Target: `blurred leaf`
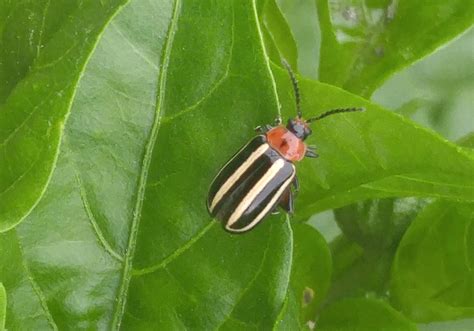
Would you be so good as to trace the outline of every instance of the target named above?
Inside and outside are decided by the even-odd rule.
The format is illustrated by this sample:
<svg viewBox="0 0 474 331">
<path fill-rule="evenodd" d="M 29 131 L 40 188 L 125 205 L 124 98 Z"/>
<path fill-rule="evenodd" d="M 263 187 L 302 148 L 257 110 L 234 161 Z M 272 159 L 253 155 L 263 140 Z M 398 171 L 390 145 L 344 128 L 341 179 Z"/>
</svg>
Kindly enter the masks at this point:
<svg viewBox="0 0 474 331">
<path fill-rule="evenodd" d="M 472 325 L 474 325 L 474 319 L 461 319 L 463 320 L 449 321 L 438 322 L 423 324 L 418 324 L 419 331 L 472 331 Z"/>
<path fill-rule="evenodd" d="M 0 276 L 9 294 L 7 328 L 12 329 L 216 329 L 261 329 L 277 322 L 288 288 L 292 255 L 292 234 L 285 216 L 271 217 L 251 233 L 241 236 L 230 235 L 209 217 L 204 203 L 208 186 L 220 166 L 251 136 L 256 125 L 270 121 L 278 115 L 278 100 L 259 32 L 255 4 L 248 2 L 179 1 L 175 3 L 133 0 L 108 26 L 84 74 L 66 127 L 61 151 L 53 177 L 44 197 L 24 223 L 0 237 Z"/>
<path fill-rule="evenodd" d="M 452 202 L 440 200 L 431 204 L 424 209 L 410 227 L 399 245 L 393 266 L 391 290 L 393 302 L 408 316 L 418 322 L 425 322 L 474 317 L 474 275 L 473 271 L 474 251 L 474 204 Z"/>
<path fill-rule="evenodd" d="M 369 200 L 335 210 L 337 223 L 344 234 L 331 244 L 331 250 L 335 266 L 334 277 L 328 300 L 330 302 L 343 296 L 364 295 L 368 293 L 375 293 L 379 296 L 387 296 L 390 278 L 390 270 L 396 250 L 403 234 L 422 208 L 428 204 L 430 199 L 410 198 L 399 198 L 397 199 Z M 467 137 L 460 144 L 469 143 Z M 363 252 L 360 247 L 364 248 Z"/>
<path fill-rule="evenodd" d="M 472 104 L 474 104 L 474 71 L 465 69 L 474 67 L 474 59 L 472 48 L 474 41 L 474 29 L 471 28 L 468 32 L 434 53 L 411 66 L 397 73 L 381 86 L 373 95 L 372 100 L 390 109 L 397 109 L 402 111 L 404 115 L 425 126 L 433 129 L 449 140 L 454 141 L 474 130 L 474 121 L 472 121 Z"/>
<path fill-rule="evenodd" d="M 421 209 L 426 205 L 427 201 L 421 199 L 411 198 L 403 198 L 401 199 L 377 199 L 359 202 L 339 209 L 334 210 L 335 215 L 338 225 L 346 236 L 360 245 L 367 249 L 386 250 L 397 246 L 401 238 L 412 221 Z"/>
<path fill-rule="evenodd" d="M 6 231 L 20 222 L 34 207 L 42 195 L 50 179 L 57 157 L 65 120 L 69 111 L 78 80 L 95 45 L 106 24 L 126 0 L 106 0 L 98 2 L 30 0 L 28 1 L 1 1 L 0 8 L 0 160 L 0 232 Z"/>
<path fill-rule="evenodd" d="M 392 73 L 414 62 L 430 53 L 447 41 L 454 38 L 472 25 L 474 16 L 474 7 L 463 0 L 446 1 L 442 0 L 424 1 L 396 0 L 316 0 L 322 36 L 321 55 L 319 71 L 319 79 L 361 95 L 368 96 Z"/>
<path fill-rule="evenodd" d="M 337 223 L 344 234 L 336 243 L 331 244 L 333 257 L 339 268 L 337 275 L 333 280 L 328 302 L 331 302 L 345 296 L 359 296 L 373 293 L 380 297 L 385 297 L 389 288 L 390 272 L 396 249 L 402 236 L 421 208 L 427 204 L 426 199 L 407 198 L 391 199 L 377 199 L 360 202 L 339 209 L 333 210 Z M 359 255 L 355 255 L 360 249 L 350 249 L 349 245 L 354 246 L 354 242 L 364 248 Z M 344 263 L 351 251 L 354 259 L 351 264 Z M 347 245 L 341 245 L 341 241 L 347 241 Z"/>
<path fill-rule="evenodd" d="M 369 330 L 394 331 L 417 330 L 416 326 L 402 315 L 385 303 L 381 301 L 373 299 L 365 299 L 359 298 L 357 299 L 347 299 L 336 303 L 330 306 L 322 312 L 316 325 L 318 331 L 365 331 Z"/>
<path fill-rule="evenodd" d="M 396 112 L 401 115 L 408 117 L 410 117 L 420 110 L 420 109 L 429 105 L 429 101 L 425 99 L 421 98 L 414 98 L 400 106 L 400 107 L 394 110 Z"/>
<path fill-rule="evenodd" d="M 2 283 L 0 283 L 0 330 L 4 330 L 5 328 L 6 313 L 7 299 L 6 292 L 4 287 Z"/>
<path fill-rule="evenodd" d="M 301 220 L 307 220 L 310 216 L 319 211 L 343 206 L 353 202 L 374 198 L 401 196 L 430 196 L 451 198 L 468 201 L 474 201 L 474 179 L 471 172 L 474 167 L 474 155 L 443 139 L 433 132 L 424 129 L 412 122 L 398 115 L 387 111 L 361 98 L 335 87 L 302 78 L 300 82 L 303 105 L 303 114 L 307 117 L 318 114 L 323 110 L 356 106 L 368 109 L 363 113 L 340 114 L 313 124 L 313 135 L 307 140 L 309 144 L 315 143 L 320 157 L 315 160 L 305 160 L 298 165 L 298 172 L 301 183 L 301 190 L 296 203 L 296 216 Z M 293 97 L 287 74 L 274 66 L 275 73 L 286 118 L 294 115 Z"/>
<path fill-rule="evenodd" d="M 373 250 L 367 249 L 363 250 L 343 235 L 336 240 L 337 244 L 331 242 L 331 251 L 333 260 L 338 269 L 334 271 L 331 287 L 325 301 L 325 305 L 330 304 L 345 297 L 357 297 L 362 296 L 387 297 L 390 277 L 390 269 L 392 264 L 394 252 L 391 250 Z"/>
<path fill-rule="evenodd" d="M 296 43 L 298 52 L 298 65 L 299 71 L 302 75 L 313 79 L 317 79 L 317 75 L 319 62 L 320 34 L 318 22 L 314 17 L 317 17 L 316 4 L 313 0 L 277 0 L 280 9 L 288 22 Z"/>
<path fill-rule="evenodd" d="M 262 12 L 259 16 L 263 22 L 262 27 L 264 34 L 266 47 L 270 57 L 276 64 L 280 64 L 282 58 L 286 59 L 294 71 L 298 71 L 298 66 L 297 61 L 298 55 L 295 41 L 291 31 L 285 18 L 274 0 L 263 0 L 259 2 L 263 7 Z"/>
<path fill-rule="evenodd" d="M 330 245 L 331 253 L 333 264 L 333 274 L 332 272 L 333 279 L 337 277 L 349 267 L 363 255 L 363 248 L 353 241 L 348 239 L 345 235 L 340 235 L 331 241 Z"/>
<path fill-rule="evenodd" d="M 469 134 L 460 139 L 458 142 L 461 146 L 472 149 L 474 149 L 474 132 L 473 132 Z"/>
</svg>

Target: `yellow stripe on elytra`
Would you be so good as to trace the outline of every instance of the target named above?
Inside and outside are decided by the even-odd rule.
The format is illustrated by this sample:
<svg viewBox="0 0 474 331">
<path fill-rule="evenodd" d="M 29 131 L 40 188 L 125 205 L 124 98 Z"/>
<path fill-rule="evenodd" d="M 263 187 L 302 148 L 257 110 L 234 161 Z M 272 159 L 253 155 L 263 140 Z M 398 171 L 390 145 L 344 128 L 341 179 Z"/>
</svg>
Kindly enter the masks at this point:
<svg viewBox="0 0 474 331">
<path fill-rule="evenodd" d="M 228 221 L 226 226 L 229 227 L 233 225 L 242 215 L 245 210 L 246 210 L 256 197 L 274 177 L 278 172 L 284 166 L 285 162 L 283 159 L 277 159 L 267 171 L 257 182 L 252 188 L 246 195 L 231 215 Z"/>
<path fill-rule="evenodd" d="M 219 189 L 215 195 L 213 199 L 210 208 L 211 213 L 215 207 L 232 186 L 236 183 L 247 169 L 263 154 L 269 149 L 269 145 L 265 143 L 257 148 L 241 165 L 224 183 Z"/>
<path fill-rule="evenodd" d="M 228 225 L 226 226 L 227 230 L 234 232 L 243 232 L 247 231 L 253 227 L 266 215 L 281 196 L 284 190 L 286 189 L 293 179 L 295 174 L 295 171 L 293 171 L 292 175 L 286 180 L 275 194 L 271 200 L 262 211 L 258 214 L 254 220 L 246 226 L 244 228 L 238 229 L 233 229 Z"/>
</svg>

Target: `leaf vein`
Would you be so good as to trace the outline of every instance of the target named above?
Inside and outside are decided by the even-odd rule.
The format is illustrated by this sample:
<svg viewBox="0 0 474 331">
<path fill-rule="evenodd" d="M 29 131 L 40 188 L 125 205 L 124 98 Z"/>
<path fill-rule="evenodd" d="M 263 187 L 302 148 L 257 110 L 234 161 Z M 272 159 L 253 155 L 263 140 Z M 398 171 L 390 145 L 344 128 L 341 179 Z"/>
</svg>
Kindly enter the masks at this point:
<svg viewBox="0 0 474 331">
<path fill-rule="evenodd" d="M 35 106 L 32 110 L 21 123 L 17 126 L 15 128 L 0 144 L 0 147 L 4 147 L 20 130 L 32 117 L 49 99 L 53 94 L 53 92 L 50 92 L 39 104 Z M 61 93 L 66 90 L 69 86 L 66 86 L 65 88 L 58 92 L 56 93 Z"/>
<path fill-rule="evenodd" d="M 47 13 L 49 9 L 51 2 L 51 0 L 47 0 L 43 11 L 43 15 L 41 25 L 39 32 L 39 35 L 36 53 L 36 58 L 38 58 L 40 54 L 42 46 L 43 35 L 45 28 L 45 24 Z"/>
<path fill-rule="evenodd" d="M 31 284 L 32 287 L 40 302 L 40 304 L 45 314 L 45 316 L 53 330 L 58 330 L 58 328 L 51 313 L 50 312 L 47 304 L 47 300 L 41 288 L 38 283 L 34 280 L 33 274 L 27 265 L 23 248 L 17 234 L 17 241 L 20 252 L 23 257 L 22 261 L 22 265 L 25 271 L 26 276 Z"/>
<path fill-rule="evenodd" d="M 193 104 L 187 107 L 183 110 L 176 114 L 169 117 L 164 116 L 162 123 L 164 124 L 170 122 L 183 115 L 196 109 L 199 105 L 205 101 L 214 94 L 217 89 L 224 83 L 229 76 L 230 70 L 231 61 L 233 56 L 234 48 L 235 37 L 234 33 L 235 25 L 235 14 L 233 11 L 233 19 L 231 27 L 231 44 L 229 50 L 229 54 L 225 72 L 219 80 L 209 89 L 208 93 L 201 98 Z"/>
<path fill-rule="evenodd" d="M 262 272 L 264 267 L 267 256 L 270 246 L 272 230 L 273 230 L 273 226 L 272 224 L 271 229 L 269 234 L 267 237 L 267 243 L 258 269 L 254 276 L 243 290 L 238 298 L 235 303 L 235 304 L 232 309 L 222 322 L 216 329 L 218 330 L 222 328 L 222 327 L 229 319 L 233 318 L 232 315 L 239 303 L 250 289 L 253 285 Z"/>
<path fill-rule="evenodd" d="M 123 256 L 117 253 L 108 242 L 104 236 L 97 222 L 90 206 L 86 191 L 81 179 L 78 173 L 76 171 L 76 179 L 78 183 L 81 199 L 89 221 L 94 231 L 99 242 L 106 252 L 114 258 L 123 263 Z"/>
<path fill-rule="evenodd" d="M 116 23 L 112 22 L 111 25 L 114 29 L 124 40 L 140 58 L 141 58 L 153 68 L 157 70 L 159 69 L 157 65 L 144 54 L 141 50 L 137 48 L 133 42 L 125 35 L 117 25 Z"/>
<path fill-rule="evenodd" d="M 191 248 L 191 246 L 195 243 L 205 234 L 213 227 L 216 222 L 211 222 L 207 225 L 199 232 L 183 245 L 181 246 L 168 256 L 159 263 L 152 266 L 141 269 L 136 269 L 132 270 L 132 276 L 140 276 L 152 273 L 162 268 L 165 268 L 166 266 Z"/>
<path fill-rule="evenodd" d="M 175 33 L 177 29 L 177 23 L 181 0 L 175 0 L 172 16 L 169 27 L 165 44 L 163 51 L 163 56 L 161 68 L 158 81 L 159 90 L 157 94 L 157 103 L 154 122 L 146 148 L 142 162 L 142 168 L 139 181 L 136 203 L 133 214 L 132 224 L 131 225 L 128 245 L 124 262 L 124 267 L 122 279 L 118 294 L 116 307 L 112 322 L 112 329 L 119 330 L 125 310 L 126 301 L 128 294 L 128 289 L 132 273 L 132 266 L 138 233 L 139 223 L 140 220 L 149 168 L 153 151 L 153 148 L 156 141 L 160 124 L 164 94 L 164 90 L 166 86 L 167 71 L 170 59 L 170 55 Z"/>
</svg>

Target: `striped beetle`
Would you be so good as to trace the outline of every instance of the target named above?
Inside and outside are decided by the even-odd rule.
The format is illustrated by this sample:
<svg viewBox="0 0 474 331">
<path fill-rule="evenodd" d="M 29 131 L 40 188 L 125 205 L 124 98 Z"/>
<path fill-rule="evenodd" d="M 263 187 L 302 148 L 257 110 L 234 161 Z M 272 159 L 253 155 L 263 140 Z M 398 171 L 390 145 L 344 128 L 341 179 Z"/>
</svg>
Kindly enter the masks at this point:
<svg viewBox="0 0 474 331">
<path fill-rule="evenodd" d="M 224 165 L 211 184 L 207 201 L 207 207 L 210 214 L 215 218 L 222 221 L 226 230 L 233 233 L 241 233 L 250 230 L 269 214 L 275 211 L 279 206 L 289 214 L 293 213 L 294 194 L 298 192 L 299 186 L 293 162 L 302 160 L 305 156 L 312 158 L 318 157 L 313 146 L 308 146 L 303 142 L 312 132 L 309 126 L 310 123 L 334 114 L 346 112 L 362 111 L 362 108 L 334 109 L 304 121 L 300 107 L 300 95 L 297 79 L 287 62 L 283 61 L 293 85 L 296 102 L 297 118 L 289 119 L 286 127 L 281 124 L 281 119 L 276 119 L 274 127 L 270 125 L 260 126 L 255 129 L 260 134 L 253 138 Z"/>
</svg>

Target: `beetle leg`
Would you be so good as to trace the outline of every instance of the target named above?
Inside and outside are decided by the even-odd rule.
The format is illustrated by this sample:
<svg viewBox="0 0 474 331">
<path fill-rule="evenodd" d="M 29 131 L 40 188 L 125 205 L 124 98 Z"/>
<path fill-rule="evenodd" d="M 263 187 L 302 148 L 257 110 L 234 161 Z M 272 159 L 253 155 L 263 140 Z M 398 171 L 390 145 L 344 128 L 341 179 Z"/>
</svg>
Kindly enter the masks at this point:
<svg viewBox="0 0 474 331">
<path fill-rule="evenodd" d="M 254 130 L 258 133 L 265 133 L 272 129 L 273 127 L 270 125 L 265 125 L 261 126 L 257 126 Z"/>
<path fill-rule="evenodd" d="M 305 156 L 311 158 L 316 158 L 320 156 L 315 152 L 315 147 L 313 146 L 308 146 L 305 153 Z"/>
<path fill-rule="evenodd" d="M 289 214 L 292 215 L 294 211 L 294 204 L 293 193 L 291 190 L 291 188 L 288 188 L 283 194 L 280 200 L 279 205 L 279 206 Z"/>
<path fill-rule="evenodd" d="M 299 182 L 297 177 L 296 174 L 293 180 L 292 184 L 294 188 L 294 192 L 296 195 L 299 191 L 300 186 L 299 183 Z"/>
</svg>

